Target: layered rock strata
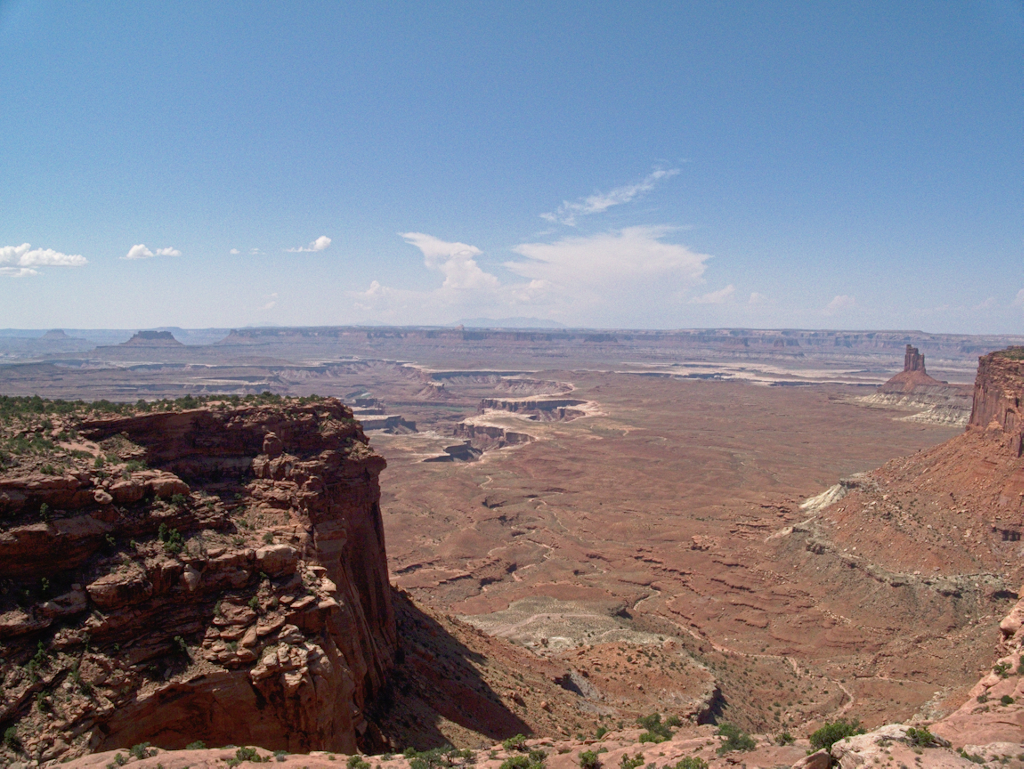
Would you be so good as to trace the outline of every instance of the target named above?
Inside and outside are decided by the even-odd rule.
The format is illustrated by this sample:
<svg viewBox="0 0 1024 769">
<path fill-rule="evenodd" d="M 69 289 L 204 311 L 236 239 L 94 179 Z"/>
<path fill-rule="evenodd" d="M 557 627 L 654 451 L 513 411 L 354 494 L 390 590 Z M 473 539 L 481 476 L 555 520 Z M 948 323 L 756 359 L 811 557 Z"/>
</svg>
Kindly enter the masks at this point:
<svg viewBox="0 0 1024 769">
<path fill-rule="evenodd" d="M 375 729 L 366 713 L 392 667 L 396 640 L 379 503 L 378 476 L 386 463 L 371 450 L 351 412 L 335 399 L 234 408 L 214 407 L 78 423 L 77 461 L 46 474 L 10 469 L 0 480 L 0 677 L 0 723 L 28 757 L 47 760 L 146 741 L 163 748 L 182 748 L 194 742 L 248 744 L 298 752 L 318 749 L 350 752 L 376 744 Z"/>
</svg>

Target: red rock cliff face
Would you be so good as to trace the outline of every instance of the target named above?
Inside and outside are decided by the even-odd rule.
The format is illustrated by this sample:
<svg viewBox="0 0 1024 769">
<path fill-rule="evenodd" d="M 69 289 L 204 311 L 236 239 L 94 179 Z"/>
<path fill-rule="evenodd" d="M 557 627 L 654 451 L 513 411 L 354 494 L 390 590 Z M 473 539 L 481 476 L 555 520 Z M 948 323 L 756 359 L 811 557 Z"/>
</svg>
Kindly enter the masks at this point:
<svg viewBox="0 0 1024 769">
<path fill-rule="evenodd" d="M 378 476 L 386 463 L 372 451 L 352 413 L 335 399 L 318 402 L 152 414 L 80 424 L 79 431 L 102 449 L 116 444 L 154 469 L 108 460 L 103 471 L 67 470 L 62 477 L 9 473 L 0 479 L 0 578 L 5 588 L 0 610 L 0 639 L 8 647 L 0 671 L 4 678 L 0 722 L 17 724 L 30 753 L 41 760 L 148 741 L 161 747 L 180 748 L 200 739 L 208 744 L 250 744 L 299 752 L 317 749 L 351 752 L 374 744 L 376 731 L 365 712 L 384 685 L 397 648 L 379 503 Z M 31 702 L 59 690 L 68 696 L 53 697 L 47 720 Z M 25 674 L 26 660 L 38 649 L 46 650 L 43 660 Z"/>
<path fill-rule="evenodd" d="M 1009 448 L 1019 456 L 1022 454 L 1022 434 L 1024 430 L 1024 418 L 1022 414 L 1022 402 L 1024 398 L 1024 361 L 996 351 L 981 357 L 975 383 L 972 413 L 969 422 L 969 429 L 979 429 L 1000 433 Z M 1024 348 L 1010 348 L 1011 354 L 1015 351 L 1024 352 Z"/>
</svg>

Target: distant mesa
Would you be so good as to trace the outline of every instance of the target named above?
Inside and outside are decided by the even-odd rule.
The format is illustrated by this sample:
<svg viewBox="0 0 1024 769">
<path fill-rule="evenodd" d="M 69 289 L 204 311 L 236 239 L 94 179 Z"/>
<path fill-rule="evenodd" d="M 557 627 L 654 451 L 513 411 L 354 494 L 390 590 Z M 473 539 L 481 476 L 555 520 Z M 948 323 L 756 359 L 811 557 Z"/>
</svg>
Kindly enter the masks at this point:
<svg viewBox="0 0 1024 769">
<path fill-rule="evenodd" d="M 63 341 L 72 339 L 61 329 L 54 329 L 46 332 L 40 339 L 50 341 Z"/>
<path fill-rule="evenodd" d="M 161 347 L 172 346 L 179 347 L 184 345 L 176 339 L 171 332 L 167 331 L 143 330 L 135 333 L 128 341 L 118 345 L 122 347 L 128 346 L 137 347 Z"/>
<path fill-rule="evenodd" d="M 880 392 L 890 394 L 909 393 L 920 387 L 942 387 L 948 383 L 933 378 L 927 374 L 925 366 L 925 356 L 919 352 L 918 348 L 907 344 L 905 355 L 904 370 L 891 378 L 880 387 Z"/>
</svg>

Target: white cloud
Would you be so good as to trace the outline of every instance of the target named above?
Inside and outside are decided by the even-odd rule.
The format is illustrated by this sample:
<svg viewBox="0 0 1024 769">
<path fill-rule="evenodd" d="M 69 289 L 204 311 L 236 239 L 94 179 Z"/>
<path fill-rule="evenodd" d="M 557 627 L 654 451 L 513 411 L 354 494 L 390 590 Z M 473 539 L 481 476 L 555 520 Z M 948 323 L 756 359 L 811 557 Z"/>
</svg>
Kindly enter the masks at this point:
<svg viewBox="0 0 1024 769">
<path fill-rule="evenodd" d="M 638 196 L 651 190 L 658 181 L 679 174 L 679 169 L 660 169 L 652 172 L 639 182 L 615 188 L 607 192 L 598 192 L 574 202 L 564 201 L 555 212 L 544 213 L 539 216 L 545 220 L 570 226 L 575 226 L 577 217 L 601 213 L 613 206 L 628 203 Z"/>
<path fill-rule="evenodd" d="M 250 249 L 249 254 L 252 255 L 259 255 L 263 253 L 258 247 L 255 247 Z"/>
<path fill-rule="evenodd" d="M 237 255 L 241 253 L 238 249 L 234 248 L 230 249 L 229 253 L 233 255 Z"/>
<path fill-rule="evenodd" d="M 1015 298 L 1011 304 L 1016 307 L 1024 308 L 1024 288 L 1021 288 L 1017 293 Z"/>
<path fill-rule="evenodd" d="M 348 293 L 357 311 L 378 323 L 448 323 L 461 317 L 529 316 L 582 324 L 642 324 L 685 308 L 687 294 L 701 283 L 708 255 L 692 252 L 684 246 L 664 242 L 672 227 L 634 227 L 587 237 L 573 237 L 545 243 L 523 243 L 513 249 L 521 258 L 502 265 L 519 280 L 504 282 L 480 266 L 481 248 L 461 242 L 450 242 L 422 233 L 403 233 L 402 238 L 422 251 L 426 268 L 444 274 L 443 286 L 431 289 L 396 289 L 372 280 L 367 290 Z"/>
<path fill-rule="evenodd" d="M 856 302 L 854 297 L 846 295 L 836 295 L 822 311 L 827 315 L 832 315 L 847 311 L 856 307 Z"/>
<path fill-rule="evenodd" d="M 457 242 L 447 242 L 423 233 L 410 232 L 400 234 L 406 242 L 418 248 L 423 253 L 425 265 L 430 269 L 442 272 L 445 276 L 444 289 L 495 289 L 500 285 L 497 277 L 481 269 L 474 258 L 483 252 L 475 246 Z"/>
<path fill-rule="evenodd" d="M 989 297 L 984 300 L 978 304 L 973 307 L 974 310 L 986 310 L 994 308 L 998 306 L 998 303 L 995 297 Z"/>
<path fill-rule="evenodd" d="M 291 253 L 310 252 L 318 252 L 323 251 L 329 247 L 332 241 L 328 236 L 322 235 L 305 247 L 300 247 L 285 249 L 286 251 Z"/>
<path fill-rule="evenodd" d="M 29 243 L 24 243 L 19 246 L 8 246 L 0 247 L 0 275 L 8 277 L 25 277 L 38 274 L 38 267 L 47 266 L 75 267 L 83 266 L 89 262 L 81 255 L 69 255 L 50 249 L 33 249 Z"/>
<path fill-rule="evenodd" d="M 569 237 L 550 243 L 528 243 L 517 246 L 511 250 L 525 257 L 526 261 L 508 262 L 503 265 L 512 272 L 525 278 L 553 285 L 571 296 L 583 290 L 612 299 L 618 292 L 653 291 L 655 296 L 669 292 L 684 292 L 701 283 L 708 255 L 693 252 L 684 246 L 663 242 L 664 238 L 673 228 L 656 226 L 640 226 L 584 237 Z"/>
<path fill-rule="evenodd" d="M 749 305 L 761 305 L 767 303 L 768 299 L 766 295 L 756 292 L 751 292 L 748 302 Z"/>
<path fill-rule="evenodd" d="M 126 256 L 121 258 L 131 260 L 138 259 L 151 258 L 157 256 L 180 256 L 181 252 L 173 247 L 159 248 L 154 252 L 143 244 L 137 244 L 132 247 Z"/>
<path fill-rule="evenodd" d="M 727 302 L 735 291 L 734 284 L 730 284 L 725 287 L 717 291 L 710 292 L 690 300 L 691 304 L 723 304 Z"/>
</svg>

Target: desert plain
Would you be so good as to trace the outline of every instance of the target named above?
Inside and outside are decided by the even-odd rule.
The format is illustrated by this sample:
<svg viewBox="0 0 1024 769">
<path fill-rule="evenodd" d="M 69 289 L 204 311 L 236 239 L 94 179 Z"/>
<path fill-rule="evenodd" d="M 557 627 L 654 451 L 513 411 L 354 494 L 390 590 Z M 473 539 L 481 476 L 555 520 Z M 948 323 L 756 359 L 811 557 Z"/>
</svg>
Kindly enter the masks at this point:
<svg viewBox="0 0 1024 769">
<path fill-rule="evenodd" d="M 877 468 L 896 478 L 904 465 L 963 432 L 969 409 L 959 422 L 927 418 L 927 404 L 871 402 L 877 387 L 901 370 L 905 344 L 935 350 L 928 370 L 969 387 L 979 351 L 1020 340 L 821 332 L 649 335 L 346 329 L 233 331 L 220 342 L 182 346 L 166 331 L 88 350 L 52 335 L 46 349 L 19 349 L 0 370 L 2 394 L 113 401 L 259 392 L 337 397 L 356 408 L 374 450 L 388 462 L 379 480 L 389 574 L 396 593 L 401 656 L 407 661 L 379 721 L 391 744 L 486 745 L 509 730 L 551 737 L 584 736 L 652 712 L 675 712 L 702 723 L 727 721 L 761 734 L 804 731 L 838 717 L 858 718 L 867 726 L 917 719 L 936 720 L 956 710 L 991 662 L 1001 619 L 1013 605 L 1022 579 L 1019 501 L 998 526 L 985 509 L 973 511 L 985 527 L 939 514 L 971 505 L 970 499 L 937 502 L 926 488 L 904 483 L 883 494 Z M 502 701 L 467 709 L 451 693 L 471 679 Z"/>
</svg>

